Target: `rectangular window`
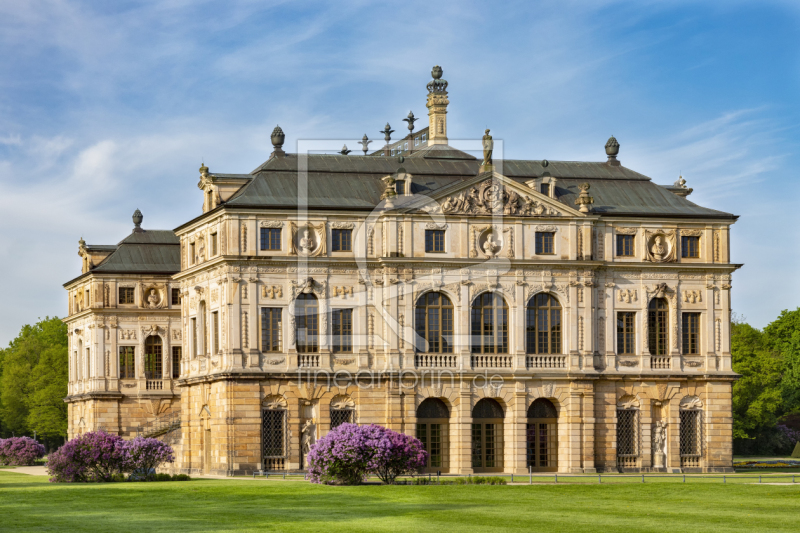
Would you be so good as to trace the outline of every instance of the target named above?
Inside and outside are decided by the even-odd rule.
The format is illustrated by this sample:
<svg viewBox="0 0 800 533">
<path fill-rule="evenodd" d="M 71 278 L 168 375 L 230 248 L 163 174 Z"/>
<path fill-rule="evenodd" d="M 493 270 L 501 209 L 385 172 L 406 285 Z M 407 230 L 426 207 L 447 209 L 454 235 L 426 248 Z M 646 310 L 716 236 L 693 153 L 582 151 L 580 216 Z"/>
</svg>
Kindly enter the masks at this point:
<svg viewBox="0 0 800 533">
<path fill-rule="evenodd" d="M 348 229 L 332 229 L 332 251 L 351 251 L 352 247 L 351 243 L 352 237 L 352 230 Z"/>
<path fill-rule="evenodd" d="M 699 258 L 700 255 L 699 250 L 699 245 L 700 237 L 690 236 L 681 236 L 681 249 L 683 258 Z"/>
<path fill-rule="evenodd" d="M 218 244 L 217 233 L 212 233 L 210 237 L 211 237 L 211 254 L 212 256 L 216 256 L 218 252 Z"/>
<path fill-rule="evenodd" d="M 218 354 L 220 350 L 219 337 L 219 313 L 215 311 L 216 312 L 212 312 L 212 331 L 214 338 L 213 345 L 214 347 L 213 354 Z"/>
<path fill-rule="evenodd" d="M 635 312 L 617 312 L 617 351 L 618 355 L 631 355 L 635 354 Z"/>
<path fill-rule="evenodd" d="M 639 437 L 638 410 L 634 409 L 617 409 L 617 448 L 618 466 L 636 468 L 639 454 Z"/>
<path fill-rule="evenodd" d="M 261 228 L 261 250 L 266 250 L 281 251 L 281 228 Z"/>
<path fill-rule="evenodd" d="M 693 312 L 689 313 L 685 311 L 682 315 L 682 340 L 683 354 L 688 355 L 697 355 L 701 352 L 699 350 L 700 330 L 700 313 Z"/>
<path fill-rule="evenodd" d="M 189 260 L 189 264 L 193 265 L 194 264 L 196 259 L 195 250 L 195 243 L 193 242 L 191 243 L 190 244 L 189 251 L 190 255 Z"/>
<path fill-rule="evenodd" d="M 408 142 L 405 142 L 403 146 L 403 150 L 406 151 L 408 150 Z"/>
<path fill-rule="evenodd" d="M 697 410 L 679 410 L 680 422 L 679 448 L 682 464 L 685 463 L 689 466 L 699 466 L 699 464 L 694 464 L 686 459 L 693 459 L 698 460 L 702 454 L 702 436 L 701 411 Z"/>
<path fill-rule="evenodd" d="M 540 186 L 540 193 L 546 196 L 550 196 L 550 184 L 544 183 L 543 182 Z"/>
<path fill-rule="evenodd" d="M 333 407 L 330 411 L 330 428 L 333 429 L 344 423 L 354 423 L 354 410 L 350 409 L 333 409 Z"/>
<path fill-rule="evenodd" d="M 119 287 L 119 304 L 134 304 L 134 287 Z"/>
<path fill-rule="evenodd" d="M 425 230 L 425 251 L 429 253 L 441 253 L 445 252 L 445 230 Z"/>
<path fill-rule="evenodd" d="M 178 346 L 174 346 L 172 349 L 172 378 L 177 380 L 180 376 L 180 372 L 181 352 L 182 348 Z"/>
<path fill-rule="evenodd" d="M 180 306 L 181 302 L 180 291 L 180 289 L 176 288 L 172 288 L 171 291 L 171 304 L 174 306 Z"/>
<path fill-rule="evenodd" d="M 616 235 L 616 255 L 620 257 L 634 257 L 634 235 Z"/>
<path fill-rule="evenodd" d="M 282 351 L 281 347 L 282 333 L 282 308 L 261 308 L 261 352 L 278 352 Z"/>
<path fill-rule="evenodd" d="M 192 352 L 193 358 L 196 358 L 198 354 L 198 334 L 197 321 L 196 317 L 191 319 L 192 339 Z"/>
<path fill-rule="evenodd" d="M 422 143 L 425 143 L 427 140 L 427 133 L 422 133 L 421 138 Z"/>
<path fill-rule="evenodd" d="M 134 358 L 135 351 L 135 347 L 131 346 L 119 346 L 119 355 L 120 359 L 119 364 L 119 375 L 120 379 L 135 379 L 135 356 Z"/>
<path fill-rule="evenodd" d="M 392 149 L 391 151 L 391 155 L 394 156 L 395 154 L 395 149 Z"/>
<path fill-rule="evenodd" d="M 332 312 L 332 321 L 333 352 L 352 352 L 352 336 L 353 332 L 352 319 L 352 309 L 337 309 Z"/>
<path fill-rule="evenodd" d="M 535 253 L 538 255 L 550 255 L 554 254 L 554 232 L 535 232 Z"/>
<path fill-rule="evenodd" d="M 416 137 L 415 138 L 415 146 L 419 146 L 420 142 L 420 137 L 418 136 Z"/>
<path fill-rule="evenodd" d="M 399 195 L 404 195 L 405 193 L 405 180 L 397 180 L 396 182 L 395 180 L 395 185 L 396 193 Z"/>
</svg>

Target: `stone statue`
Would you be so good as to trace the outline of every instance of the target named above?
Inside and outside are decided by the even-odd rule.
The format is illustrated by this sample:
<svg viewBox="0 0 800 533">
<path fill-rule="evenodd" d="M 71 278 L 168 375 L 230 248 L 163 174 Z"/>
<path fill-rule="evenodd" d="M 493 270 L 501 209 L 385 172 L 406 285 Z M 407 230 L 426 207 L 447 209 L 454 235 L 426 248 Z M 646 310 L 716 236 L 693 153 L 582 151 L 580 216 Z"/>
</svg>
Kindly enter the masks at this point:
<svg viewBox="0 0 800 533">
<path fill-rule="evenodd" d="M 485 133 L 482 139 L 484 158 L 482 165 L 491 165 L 492 163 L 493 142 L 491 134 L 489 135 L 490 130 L 486 128 Z"/>
<path fill-rule="evenodd" d="M 307 419 L 301 430 L 301 449 L 305 458 L 309 452 L 311 447 L 315 444 L 316 436 L 315 437 L 316 427 L 312 419 Z"/>
<path fill-rule="evenodd" d="M 653 429 L 653 464 L 654 468 L 663 468 L 664 466 L 666 435 L 666 421 L 660 420 L 655 425 Z"/>
<path fill-rule="evenodd" d="M 148 308 L 153 309 L 157 308 L 159 303 L 160 299 L 155 289 L 150 289 L 150 292 L 147 298 Z"/>
<path fill-rule="evenodd" d="M 483 245 L 483 250 L 486 256 L 493 258 L 500 249 L 500 245 L 494 242 L 492 233 L 488 233 L 486 240 Z"/>
<path fill-rule="evenodd" d="M 651 252 L 654 258 L 658 261 L 663 261 L 666 257 L 668 253 L 668 248 L 664 241 L 664 236 L 658 235 L 654 238 L 654 242 L 651 248 Z"/>
<path fill-rule="evenodd" d="M 299 244 L 300 251 L 306 254 L 311 254 L 313 246 L 313 241 L 307 228 L 303 229 L 303 237 L 300 239 Z"/>
</svg>

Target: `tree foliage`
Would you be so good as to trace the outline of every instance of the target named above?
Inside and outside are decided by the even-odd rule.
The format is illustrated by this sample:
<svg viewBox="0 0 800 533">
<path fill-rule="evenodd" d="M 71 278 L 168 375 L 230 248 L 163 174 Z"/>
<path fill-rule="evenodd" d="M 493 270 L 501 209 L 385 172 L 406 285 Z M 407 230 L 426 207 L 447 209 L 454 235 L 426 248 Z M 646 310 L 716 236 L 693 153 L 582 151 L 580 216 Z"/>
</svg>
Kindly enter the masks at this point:
<svg viewBox="0 0 800 533">
<path fill-rule="evenodd" d="M 34 432 L 52 443 L 61 442 L 67 433 L 67 407 L 63 400 L 67 393 L 68 372 L 67 333 L 66 325 L 57 317 L 47 317 L 35 324 L 24 326 L 17 337 L 9 343 L 7 348 L 0 350 L 0 434 L 7 436 L 11 434 L 32 436 Z"/>
</svg>

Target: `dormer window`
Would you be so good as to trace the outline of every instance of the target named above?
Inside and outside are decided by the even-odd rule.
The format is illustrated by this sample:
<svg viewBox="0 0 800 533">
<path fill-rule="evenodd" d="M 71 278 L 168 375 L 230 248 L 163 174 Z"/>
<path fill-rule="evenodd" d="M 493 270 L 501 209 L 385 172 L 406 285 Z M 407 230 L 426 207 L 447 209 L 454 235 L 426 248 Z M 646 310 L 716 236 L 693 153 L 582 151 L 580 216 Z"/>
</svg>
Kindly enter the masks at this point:
<svg viewBox="0 0 800 533">
<path fill-rule="evenodd" d="M 395 183 L 395 189 L 397 194 L 400 195 L 404 195 L 406 190 L 406 185 L 405 180 L 396 180 Z"/>
<path fill-rule="evenodd" d="M 556 188 L 557 178 L 551 177 L 547 171 L 545 175 L 526 181 L 526 185 L 535 191 L 545 196 L 556 199 Z"/>
<path fill-rule="evenodd" d="M 540 186 L 540 190 L 541 194 L 542 194 L 549 197 L 550 195 L 550 184 L 548 183 L 542 183 Z"/>
</svg>

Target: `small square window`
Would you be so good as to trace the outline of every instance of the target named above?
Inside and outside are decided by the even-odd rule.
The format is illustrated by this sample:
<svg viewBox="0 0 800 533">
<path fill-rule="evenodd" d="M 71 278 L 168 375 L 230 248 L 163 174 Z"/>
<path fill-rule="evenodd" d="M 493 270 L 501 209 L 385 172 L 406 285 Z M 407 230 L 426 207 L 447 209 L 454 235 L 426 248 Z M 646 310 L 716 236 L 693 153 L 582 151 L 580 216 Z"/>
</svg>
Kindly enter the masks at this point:
<svg viewBox="0 0 800 533">
<path fill-rule="evenodd" d="M 281 228 L 261 228 L 261 250 L 266 250 L 281 251 Z"/>
<path fill-rule="evenodd" d="M 119 304 L 134 304 L 134 287 L 119 287 Z"/>
<path fill-rule="evenodd" d="M 348 229 L 332 229 L 332 251 L 351 251 L 352 247 L 351 242 L 352 230 Z"/>
<path fill-rule="evenodd" d="M 616 235 L 616 255 L 620 257 L 634 257 L 634 235 Z"/>
<path fill-rule="evenodd" d="M 681 249 L 683 258 L 700 258 L 699 247 L 699 243 L 700 237 L 692 236 L 681 236 Z"/>
<path fill-rule="evenodd" d="M 550 184 L 546 183 L 542 183 L 540 186 L 540 193 L 546 196 L 550 196 Z"/>
<path fill-rule="evenodd" d="M 538 255 L 551 255 L 555 253 L 554 248 L 554 232 L 535 232 L 535 253 Z"/>
<path fill-rule="evenodd" d="M 429 253 L 445 253 L 445 230 L 425 230 L 425 251 Z"/>
<path fill-rule="evenodd" d="M 217 233 L 212 233 L 210 237 L 211 237 L 211 254 L 212 256 L 216 256 L 218 252 L 218 244 Z"/>
<path fill-rule="evenodd" d="M 180 291 L 180 289 L 176 288 L 172 288 L 171 291 L 171 304 L 174 306 L 180 306 L 181 302 Z"/>
</svg>

